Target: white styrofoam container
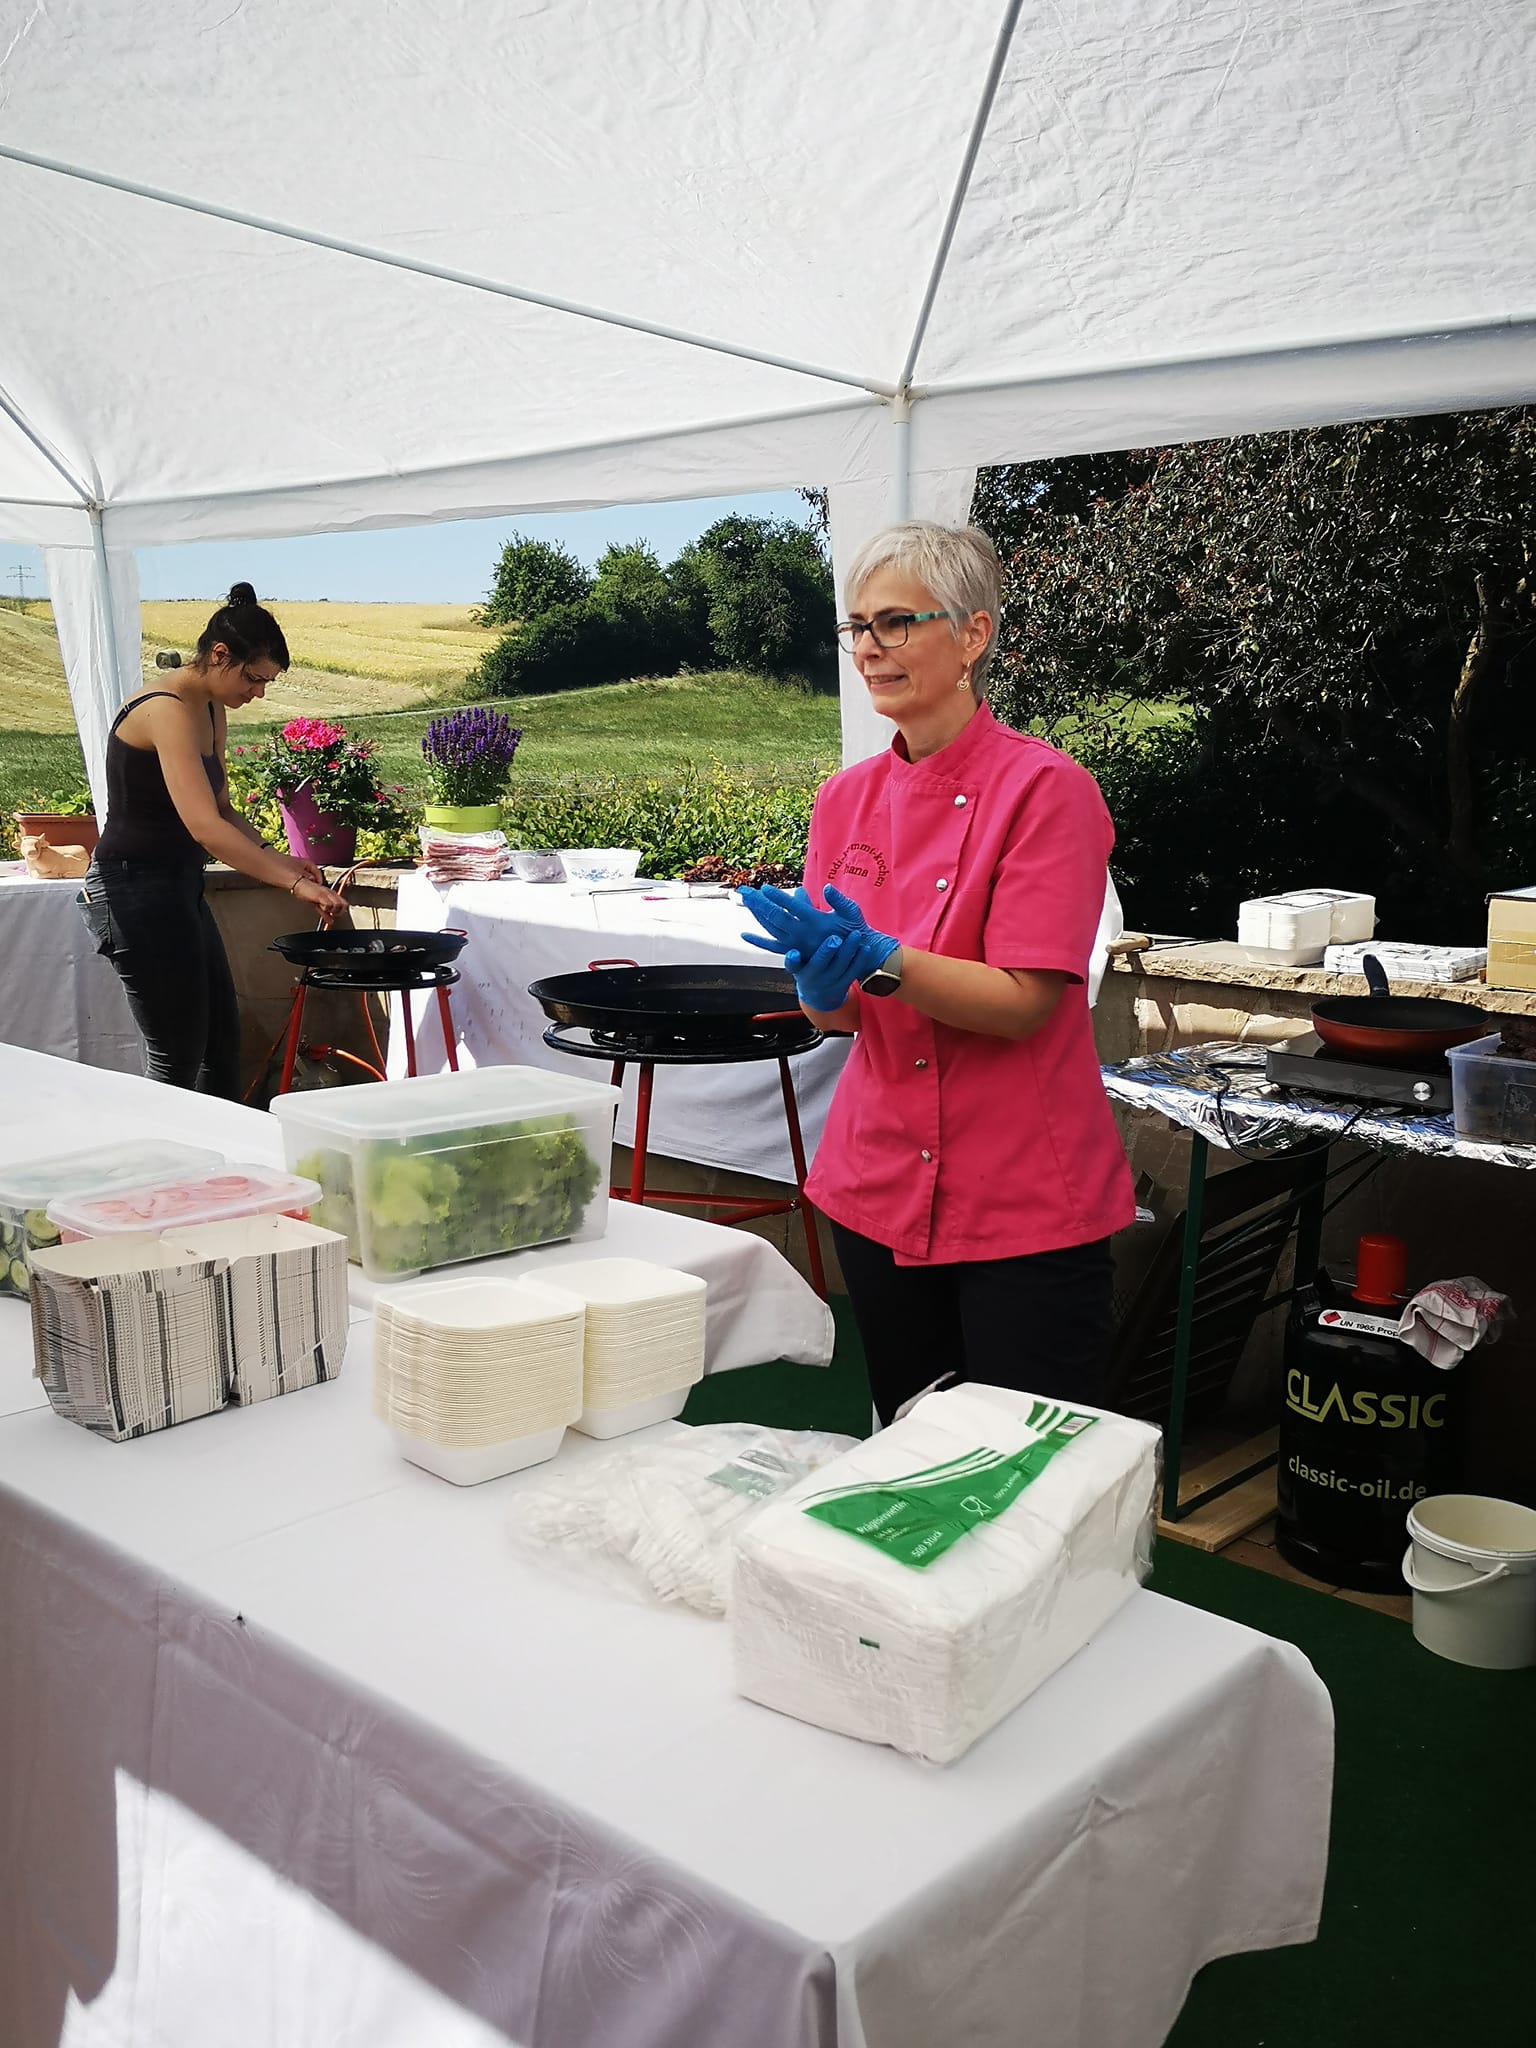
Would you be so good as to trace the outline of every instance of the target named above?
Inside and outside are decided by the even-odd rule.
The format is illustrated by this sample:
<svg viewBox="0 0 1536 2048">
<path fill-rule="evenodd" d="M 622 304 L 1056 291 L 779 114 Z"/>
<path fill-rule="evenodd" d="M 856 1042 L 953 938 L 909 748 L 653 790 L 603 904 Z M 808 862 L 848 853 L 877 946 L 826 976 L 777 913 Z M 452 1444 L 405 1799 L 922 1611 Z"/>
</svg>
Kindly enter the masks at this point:
<svg viewBox="0 0 1536 2048">
<path fill-rule="evenodd" d="M 1376 918 L 1376 901 L 1373 895 L 1319 888 L 1300 892 L 1307 895 L 1327 899 L 1330 905 L 1330 944 L 1349 944 L 1369 940 L 1374 934 Z"/>
<path fill-rule="evenodd" d="M 1327 946 L 1370 940 L 1375 928 L 1375 898 L 1370 895 L 1320 888 L 1291 891 L 1242 903 L 1239 910 L 1238 943 L 1273 957 L 1273 964 L 1300 965 L 1316 963 Z"/>
<path fill-rule="evenodd" d="M 375 1281 L 399 1280 L 443 1266 L 563 1240 L 582 1243 L 605 1232 L 614 1120 L 620 1092 L 609 1084 L 520 1066 L 496 1067 L 276 1097 L 270 1108 L 283 1124 L 286 1160 L 293 1170 L 320 1182 L 323 1197 L 311 1210 L 311 1221 L 347 1236 L 351 1255 Z"/>
<path fill-rule="evenodd" d="M 1332 905 L 1321 891 L 1299 891 L 1247 901 L 1240 905 L 1237 936 L 1238 944 L 1266 955 L 1274 965 L 1306 965 L 1320 962 L 1331 939 Z"/>
</svg>

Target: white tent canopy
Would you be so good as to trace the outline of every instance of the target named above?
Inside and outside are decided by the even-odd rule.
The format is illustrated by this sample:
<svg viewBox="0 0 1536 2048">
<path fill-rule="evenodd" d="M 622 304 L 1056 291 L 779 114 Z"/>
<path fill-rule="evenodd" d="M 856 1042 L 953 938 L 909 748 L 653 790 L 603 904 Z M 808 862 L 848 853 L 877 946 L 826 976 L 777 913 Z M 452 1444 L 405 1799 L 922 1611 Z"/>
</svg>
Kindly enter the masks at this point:
<svg viewBox="0 0 1536 2048">
<path fill-rule="evenodd" d="M 178 541 L 261 537 L 825 483 L 831 488 L 835 556 L 896 515 L 963 516 L 976 465 L 1355 417 L 1494 405 L 1536 397 L 1536 124 L 1529 118 L 1536 8 L 1514 0 L 1292 0 L 1282 9 L 1179 0 L 838 0 L 482 0 L 245 0 L 0 0 L 0 537 L 41 542 L 94 783 L 109 712 L 136 681 L 135 547 Z M 868 752 L 874 724 L 854 690 L 845 693 L 845 750 Z"/>
</svg>

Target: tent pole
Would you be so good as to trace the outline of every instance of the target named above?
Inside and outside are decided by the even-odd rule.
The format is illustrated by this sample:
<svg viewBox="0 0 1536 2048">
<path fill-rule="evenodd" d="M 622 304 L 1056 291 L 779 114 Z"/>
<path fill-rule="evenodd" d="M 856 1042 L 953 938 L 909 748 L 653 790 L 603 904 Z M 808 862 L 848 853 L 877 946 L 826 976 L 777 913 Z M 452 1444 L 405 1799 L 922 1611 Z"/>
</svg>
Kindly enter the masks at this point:
<svg viewBox="0 0 1536 2048">
<path fill-rule="evenodd" d="M 92 502 L 87 508 L 91 524 L 92 542 L 96 573 L 98 603 L 102 614 L 104 630 L 103 640 L 114 702 L 120 697 L 123 683 L 117 635 L 112 579 L 105 541 L 102 507 Z"/>
<path fill-rule="evenodd" d="M 896 395 L 892 402 L 893 459 L 892 524 L 905 524 L 911 518 L 911 393 L 905 390 Z"/>
</svg>

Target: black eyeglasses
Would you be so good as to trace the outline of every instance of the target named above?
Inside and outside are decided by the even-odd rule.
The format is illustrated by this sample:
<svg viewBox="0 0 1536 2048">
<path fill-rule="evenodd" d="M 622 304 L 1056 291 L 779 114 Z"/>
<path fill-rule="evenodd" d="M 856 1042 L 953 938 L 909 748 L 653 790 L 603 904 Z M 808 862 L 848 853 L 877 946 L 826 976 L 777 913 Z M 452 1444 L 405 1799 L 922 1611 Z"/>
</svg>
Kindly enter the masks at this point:
<svg viewBox="0 0 1536 2048">
<path fill-rule="evenodd" d="M 911 626 L 935 620 L 952 618 L 954 614 L 946 609 L 922 612 L 884 611 L 867 620 L 851 619 L 837 623 L 836 632 L 839 643 L 848 653 L 856 652 L 860 636 L 868 632 L 874 645 L 882 649 L 899 648 L 907 643 Z"/>
</svg>

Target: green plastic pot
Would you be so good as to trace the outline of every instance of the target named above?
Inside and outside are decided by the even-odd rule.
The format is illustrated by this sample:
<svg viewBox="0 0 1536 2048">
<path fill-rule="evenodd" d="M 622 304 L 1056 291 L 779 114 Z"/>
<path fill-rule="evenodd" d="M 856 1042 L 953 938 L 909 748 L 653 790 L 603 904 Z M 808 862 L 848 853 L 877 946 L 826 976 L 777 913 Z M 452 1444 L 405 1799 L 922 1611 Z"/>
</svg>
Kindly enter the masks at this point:
<svg viewBox="0 0 1536 2048">
<path fill-rule="evenodd" d="M 424 817 L 427 824 L 455 833 L 475 833 L 496 830 L 500 825 L 500 812 L 497 804 L 476 806 L 430 805 L 425 807 Z"/>
</svg>

